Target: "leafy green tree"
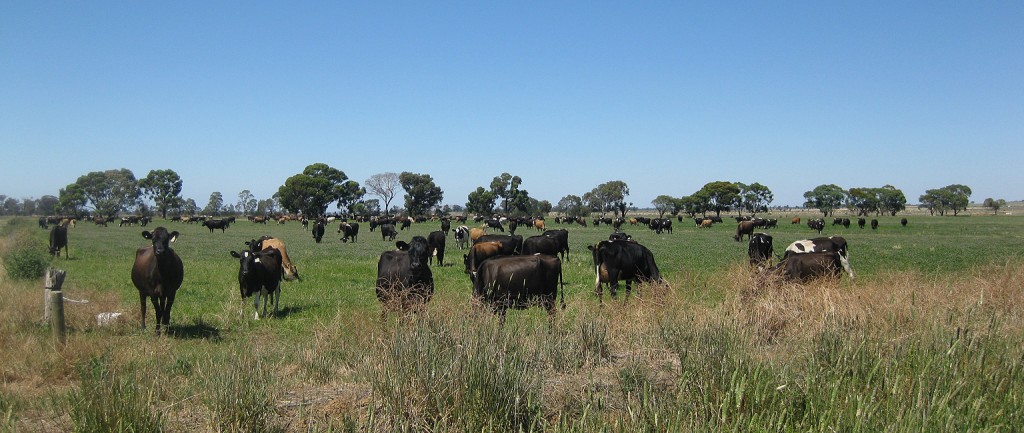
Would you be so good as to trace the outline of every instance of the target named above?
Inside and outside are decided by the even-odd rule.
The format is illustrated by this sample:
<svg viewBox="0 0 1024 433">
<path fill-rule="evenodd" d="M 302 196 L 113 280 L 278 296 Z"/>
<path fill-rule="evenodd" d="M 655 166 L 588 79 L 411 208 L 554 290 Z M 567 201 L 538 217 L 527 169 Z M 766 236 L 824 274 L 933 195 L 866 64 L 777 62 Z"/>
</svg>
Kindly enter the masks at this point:
<svg viewBox="0 0 1024 433">
<path fill-rule="evenodd" d="M 373 175 L 364 182 L 368 192 L 379 197 L 384 203 L 384 209 L 387 210 L 390 206 L 391 202 L 397 194 L 398 189 L 401 185 L 399 179 L 399 174 L 391 172 L 386 172 Z"/>
<path fill-rule="evenodd" d="M 235 208 L 244 216 L 253 215 L 255 212 L 258 205 L 258 202 L 255 197 L 251 192 L 252 191 L 246 189 L 238 193 L 238 201 Z"/>
<path fill-rule="evenodd" d="M 902 191 L 894 186 L 886 184 L 878 190 L 878 198 L 880 205 L 880 210 L 894 216 L 899 212 L 904 211 L 906 208 L 907 199 Z"/>
<path fill-rule="evenodd" d="M 558 204 L 556 205 L 556 209 L 560 212 L 569 217 L 575 218 L 578 217 L 587 217 L 590 213 L 590 209 L 581 197 L 574 195 L 567 195 L 559 200 Z"/>
<path fill-rule="evenodd" d="M 1006 206 L 1006 199 L 998 199 L 998 200 L 991 198 L 986 198 L 983 203 L 984 207 L 992 209 L 994 215 L 996 215 L 999 209 Z"/>
<path fill-rule="evenodd" d="M 324 215 L 329 205 L 336 202 L 342 207 L 358 200 L 361 196 L 358 184 L 354 182 L 348 182 L 348 177 L 340 170 L 331 167 L 323 163 L 315 163 L 308 166 L 300 173 L 286 179 L 285 184 L 279 187 L 276 200 L 279 205 L 289 212 L 296 212 L 314 218 Z"/>
<path fill-rule="evenodd" d="M 152 170 L 142 179 L 138 183 L 138 187 L 141 188 L 143 195 L 153 200 L 162 218 L 166 218 L 168 211 L 175 208 L 180 207 L 182 199 L 180 196 L 182 188 L 182 181 L 179 175 L 174 171 L 170 169 L 163 170 Z"/>
<path fill-rule="evenodd" d="M 254 215 L 268 215 L 273 214 L 277 212 L 278 204 L 277 200 L 274 197 L 266 199 L 257 201 L 257 207 Z"/>
<path fill-rule="evenodd" d="M 78 178 L 75 183 L 80 189 L 71 192 L 70 185 L 65 190 L 75 194 L 80 193 L 85 198 L 85 203 L 90 204 L 98 215 L 111 217 L 136 205 L 140 197 L 140 192 L 137 180 L 129 169 L 112 170 L 91 172 Z M 74 198 L 69 197 L 73 202 Z"/>
<path fill-rule="evenodd" d="M 590 204 L 591 209 L 598 211 L 603 215 L 607 212 L 611 211 L 617 217 L 621 215 L 624 217 L 630 203 L 625 202 L 629 194 L 629 190 L 628 185 L 624 182 L 619 180 L 615 180 L 600 184 L 587 194 L 584 195 L 584 200 Z"/>
<path fill-rule="evenodd" d="M 549 214 L 553 206 L 548 200 L 540 200 L 535 202 L 534 211 L 530 214 L 538 216 L 545 216 Z"/>
<path fill-rule="evenodd" d="M 720 217 L 721 211 L 728 211 L 740 202 L 740 187 L 737 183 L 725 181 L 716 181 L 705 184 L 702 188 L 703 196 L 707 197 L 708 210 L 716 212 L 716 216 Z"/>
<path fill-rule="evenodd" d="M 926 190 L 925 194 L 919 197 L 920 207 L 927 208 L 933 216 L 937 212 L 940 216 L 945 215 L 947 211 L 952 211 L 955 217 L 961 211 L 966 210 L 969 203 L 969 198 L 971 191 L 969 187 L 958 184 L 953 184 L 942 188 Z"/>
<path fill-rule="evenodd" d="M 705 191 L 698 191 L 689 196 L 684 196 L 679 199 L 679 205 L 683 212 L 687 214 L 691 217 L 695 217 L 698 212 L 704 216 L 710 208 L 710 199 Z"/>
<path fill-rule="evenodd" d="M 880 212 L 880 202 L 878 198 L 878 188 L 850 188 L 847 194 L 847 203 L 848 207 L 859 215 L 867 216 L 871 214 Z"/>
<path fill-rule="evenodd" d="M 215 216 L 220 215 L 223 210 L 224 206 L 223 197 L 220 192 L 213 192 L 210 196 L 208 203 L 202 212 L 206 215 L 211 215 Z"/>
<path fill-rule="evenodd" d="M 829 217 L 834 213 L 835 209 L 842 207 L 847 193 L 840 187 L 834 184 L 828 184 L 826 185 L 820 185 L 813 190 L 804 193 L 805 202 L 803 206 L 817 209 L 823 213 L 825 217 Z"/>
<path fill-rule="evenodd" d="M 756 182 L 749 185 L 744 185 L 740 184 L 741 188 L 740 197 L 741 207 L 754 215 L 759 212 L 767 212 L 770 205 L 774 198 L 772 191 L 768 187 Z"/>
<path fill-rule="evenodd" d="M 678 200 L 676 198 L 666 195 L 660 195 L 650 202 L 659 213 L 659 218 L 664 218 L 664 214 L 670 212 L 677 207 Z"/>
<path fill-rule="evenodd" d="M 41 215 L 56 215 L 57 213 L 59 203 L 59 199 L 52 195 L 43 195 L 37 202 L 36 211 Z"/>
<path fill-rule="evenodd" d="M 953 211 L 955 217 L 961 211 L 965 211 L 969 203 L 969 198 L 972 193 L 971 189 L 965 185 L 957 184 L 953 184 L 943 188 L 946 192 L 946 196 L 949 203 L 948 207 Z"/>
<path fill-rule="evenodd" d="M 488 216 L 492 214 L 495 206 L 496 198 L 493 192 L 482 187 L 478 187 L 475 191 L 468 193 L 467 202 L 464 210 L 469 213 Z"/>
<path fill-rule="evenodd" d="M 401 185 L 406 192 L 405 199 L 405 206 L 410 216 L 414 216 L 425 215 L 429 209 L 433 208 L 443 200 L 443 192 L 440 187 L 436 186 L 431 176 L 427 174 L 419 174 L 408 172 L 404 172 L 399 175 L 399 181 Z"/>
<path fill-rule="evenodd" d="M 501 200 L 503 211 L 505 215 L 511 215 L 515 213 L 523 214 L 528 213 L 530 202 L 530 198 L 527 191 L 519 189 L 522 183 L 522 179 L 518 176 L 514 176 L 507 173 L 503 173 L 493 178 L 490 186 L 490 190 L 496 200 Z"/>
</svg>

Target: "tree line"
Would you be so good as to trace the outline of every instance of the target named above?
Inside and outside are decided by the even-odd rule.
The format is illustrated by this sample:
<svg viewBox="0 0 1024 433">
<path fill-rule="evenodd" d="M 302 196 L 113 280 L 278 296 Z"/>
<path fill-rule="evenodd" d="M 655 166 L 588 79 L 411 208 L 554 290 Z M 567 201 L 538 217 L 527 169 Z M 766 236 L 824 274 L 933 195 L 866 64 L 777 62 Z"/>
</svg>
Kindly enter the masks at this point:
<svg viewBox="0 0 1024 433">
<path fill-rule="evenodd" d="M 93 215 L 111 217 L 124 213 L 147 215 L 158 214 L 164 218 L 169 214 L 244 215 L 267 215 L 286 212 L 314 217 L 324 215 L 331 204 L 349 215 L 405 214 L 411 216 L 460 212 L 482 215 L 543 216 L 554 210 L 570 217 L 586 217 L 592 215 L 623 217 L 635 207 L 628 201 L 629 186 L 622 180 L 607 181 L 580 195 L 566 195 L 556 204 L 534 198 L 522 187 L 523 178 L 506 172 L 494 177 L 486 187 L 481 185 L 468 194 L 465 205 L 441 205 L 445 194 L 429 174 L 385 172 L 373 175 L 361 184 L 348 178 L 344 172 L 323 163 L 313 163 L 299 173 L 287 178 L 272 197 L 258 200 L 249 190 L 240 191 L 236 203 L 226 203 L 221 192 L 212 192 L 206 205 L 200 208 L 194 199 L 181 197 L 182 178 L 172 169 L 153 170 L 140 180 L 127 168 L 90 172 L 60 190 L 58 196 L 46 195 L 38 199 L 19 200 L 0 194 L 0 215 Z M 732 211 L 753 215 L 768 212 L 774 199 L 771 189 L 757 182 L 713 181 L 688 196 L 660 195 L 650 202 L 661 218 L 668 214 L 706 215 Z M 895 186 L 842 188 L 834 184 L 825 184 L 804 193 L 804 207 L 817 209 L 827 217 L 844 208 L 859 215 L 894 215 L 906 209 L 907 200 L 904 193 Z M 927 190 L 919 199 L 919 207 L 937 215 L 957 214 L 967 208 L 972 191 L 966 185 L 954 184 L 945 187 Z M 995 211 L 1006 206 L 1006 200 L 987 198 L 982 205 Z M 404 202 L 402 207 L 391 205 L 402 191 Z"/>
</svg>

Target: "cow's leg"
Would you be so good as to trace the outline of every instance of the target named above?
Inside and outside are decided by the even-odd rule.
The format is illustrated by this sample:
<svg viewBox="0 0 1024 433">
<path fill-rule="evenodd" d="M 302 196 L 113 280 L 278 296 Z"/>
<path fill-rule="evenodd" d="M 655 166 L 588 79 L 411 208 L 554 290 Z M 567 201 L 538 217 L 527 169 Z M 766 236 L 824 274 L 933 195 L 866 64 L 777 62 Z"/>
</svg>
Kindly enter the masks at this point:
<svg viewBox="0 0 1024 433">
<path fill-rule="evenodd" d="M 277 317 L 278 315 L 279 299 L 281 294 L 281 290 L 280 285 L 278 285 L 274 292 L 274 317 Z"/>
<path fill-rule="evenodd" d="M 146 325 L 146 295 L 140 292 L 140 301 L 141 323 L 141 328 L 145 331 Z"/>
<path fill-rule="evenodd" d="M 171 309 L 175 298 L 175 294 L 172 294 L 166 297 L 166 303 L 164 307 L 164 313 L 163 324 L 165 328 L 165 332 L 169 330 L 169 322 Z"/>
<path fill-rule="evenodd" d="M 262 291 L 262 290 L 258 291 L 257 291 L 253 294 L 254 298 L 253 304 L 254 308 L 254 317 L 255 321 L 260 319 L 259 312 L 259 305 L 261 297 Z"/>
<path fill-rule="evenodd" d="M 151 296 L 151 302 L 155 311 L 156 333 L 159 335 L 161 331 L 161 323 L 163 312 L 163 296 Z"/>
</svg>

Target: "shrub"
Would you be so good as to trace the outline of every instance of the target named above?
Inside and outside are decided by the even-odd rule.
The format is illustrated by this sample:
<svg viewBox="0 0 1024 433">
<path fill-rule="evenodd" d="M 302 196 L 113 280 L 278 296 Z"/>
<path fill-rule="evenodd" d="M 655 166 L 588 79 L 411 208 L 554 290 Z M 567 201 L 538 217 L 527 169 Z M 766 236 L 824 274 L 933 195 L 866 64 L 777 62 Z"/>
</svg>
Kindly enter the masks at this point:
<svg viewBox="0 0 1024 433">
<path fill-rule="evenodd" d="M 30 233 L 25 230 L 19 230 L 12 233 L 7 240 L 5 250 L 2 257 L 4 266 L 8 276 L 13 279 L 33 279 L 41 277 L 44 273 L 49 261 L 49 259 L 41 246 L 33 243 Z"/>
</svg>

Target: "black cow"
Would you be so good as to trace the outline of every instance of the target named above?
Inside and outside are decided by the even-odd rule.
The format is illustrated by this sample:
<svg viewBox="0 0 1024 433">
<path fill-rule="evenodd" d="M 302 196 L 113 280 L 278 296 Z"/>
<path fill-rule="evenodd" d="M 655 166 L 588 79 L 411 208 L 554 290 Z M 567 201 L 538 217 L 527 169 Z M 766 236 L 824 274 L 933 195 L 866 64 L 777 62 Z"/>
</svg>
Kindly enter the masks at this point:
<svg viewBox="0 0 1024 433">
<path fill-rule="evenodd" d="M 764 227 L 767 229 L 768 228 L 777 228 L 778 220 L 776 219 L 767 219 Z"/>
<path fill-rule="evenodd" d="M 445 234 L 446 237 L 448 233 L 451 229 L 451 223 L 449 219 L 444 217 L 441 221 L 441 229 Z"/>
<path fill-rule="evenodd" d="M 859 228 L 863 229 L 865 227 L 866 223 L 866 219 L 864 218 L 858 218 L 858 224 Z"/>
<path fill-rule="evenodd" d="M 788 246 L 785 250 L 783 260 L 793 255 L 827 251 L 834 251 L 839 253 L 842 268 L 847 272 L 851 279 L 856 279 L 849 261 L 849 257 L 847 241 L 843 237 L 837 236 L 829 236 L 795 241 Z"/>
<path fill-rule="evenodd" d="M 312 230 L 312 236 L 316 243 L 321 243 L 322 238 L 325 232 L 325 221 L 321 219 L 318 219 Z"/>
<path fill-rule="evenodd" d="M 905 227 L 907 226 L 908 222 L 907 218 L 902 218 L 900 223 L 901 223 L 902 226 Z"/>
<path fill-rule="evenodd" d="M 872 230 L 877 230 L 879 223 L 877 219 L 872 219 L 870 223 L 870 224 Z"/>
<path fill-rule="evenodd" d="M 840 278 L 843 265 L 841 255 L 838 251 L 822 251 L 820 252 L 814 252 L 790 255 L 776 265 L 775 270 L 781 272 L 785 279 L 797 281 L 805 281 L 819 277 L 823 277 Z"/>
<path fill-rule="evenodd" d="M 408 228 L 411 230 L 411 223 L 414 221 L 410 218 L 402 218 L 400 226 L 400 230 L 404 230 Z"/>
<path fill-rule="evenodd" d="M 267 316 L 267 308 L 269 301 L 273 300 L 274 307 L 273 314 L 277 316 L 281 290 L 280 283 L 283 277 L 282 253 L 273 247 L 259 251 L 243 250 L 242 252 L 230 251 L 231 256 L 239 259 L 239 268 L 238 279 L 240 286 L 240 293 L 243 300 L 255 294 L 253 303 L 255 321 L 260 319 L 259 305 L 261 297 L 264 297 L 263 308 L 263 315 Z"/>
<path fill-rule="evenodd" d="M 341 239 L 342 242 L 347 242 L 350 238 L 353 243 L 357 242 L 356 241 L 359 229 L 359 224 L 354 222 L 351 223 L 345 222 L 340 223 L 338 233 L 344 233 Z"/>
<path fill-rule="evenodd" d="M 435 231 L 428 234 L 427 238 L 428 248 L 431 254 L 428 262 L 432 263 L 435 254 L 438 262 L 438 266 L 444 266 L 443 261 L 445 252 L 446 236 L 443 231 Z"/>
<path fill-rule="evenodd" d="M 382 234 L 382 240 L 389 241 L 394 241 L 397 235 L 397 231 L 393 224 L 388 223 L 380 225 L 381 236 Z"/>
<path fill-rule="evenodd" d="M 64 249 L 65 259 L 69 259 L 69 255 L 67 231 L 67 227 L 61 224 L 62 225 L 57 225 L 52 228 L 49 234 L 49 254 L 59 258 L 61 248 Z"/>
<path fill-rule="evenodd" d="M 382 306 L 382 318 L 388 310 L 397 310 L 403 313 L 411 309 L 418 309 L 432 298 L 434 290 L 434 281 L 428 263 L 429 247 L 426 239 L 421 236 L 414 236 L 410 244 L 403 241 L 396 242 L 397 250 L 383 252 L 380 257 L 377 270 L 376 295 Z"/>
<path fill-rule="evenodd" d="M 609 240 L 612 241 L 629 241 L 633 240 L 631 236 L 623 232 L 613 232 L 613 233 L 609 235 Z"/>
<path fill-rule="evenodd" d="M 543 233 L 544 235 L 552 238 L 558 241 L 560 246 L 560 250 L 559 252 L 563 260 L 567 260 L 569 252 L 568 230 L 564 229 L 551 229 L 553 230 L 548 230 Z"/>
<path fill-rule="evenodd" d="M 473 290 L 474 298 L 490 306 L 503 323 L 507 308 L 524 309 L 537 303 L 548 311 L 550 317 L 554 313 L 555 300 L 561 290 L 562 294 L 561 307 L 565 308 L 563 285 L 560 259 L 555 256 L 541 254 L 526 256 L 510 256 L 494 257 L 483 262 L 474 283 Z"/>
<path fill-rule="evenodd" d="M 495 228 L 502 232 L 504 232 L 504 228 L 500 220 L 498 219 L 492 219 L 494 218 L 486 220 L 486 223 L 487 227 L 491 228 Z"/>
<path fill-rule="evenodd" d="M 208 228 L 211 234 L 215 229 L 221 229 L 223 234 L 229 225 L 229 221 L 225 220 L 207 220 L 202 223 L 203 226 Z"/>
<path fill-rule="evenodd" d="M 465 249 L 468 244 L 469 232 L 469 228 L 464 225 L 457 227 L 454 231 L 454 237 L 456 241 L 457 245 L 460 249 Z"/>
<path fill-rule="evenodd" d="M 170 233 L 163 227 L 158 227 L 153 232 L 143 231 L 141 236 L 152 241 L 152 245 L 138 248 L 131 275 L 133 283 L 140 293 L 141 321 L 142 328 L 145 329 L 146 307 L 146 296 L 150 297 L 156 314 L 156 330 L 159 335 L 162 326 L 168 328 L 171 309 L 177 291 L 183 280 L 183 265 L 181 259 L 170 247 L 170 243 L 174 242 L 179 234 L 176 230 Z"/>
<path fill-rule="evenodd" d="M 756 226 L 755 222 L 751 221 L 742 221 L 737 224 L 737 230 L 734 239 L 736 242 L 740 242 L 743 238 L 745 234 L 749 239 L 752 237 L 754 229 Z"/>
<path fill-rule="evenodd" d="M 514 235 L 518 225 L 517 221 L 514 219 L 509 219 L 508 221 L 509 233 Z"/>
<path fill-rule="evenodd" d="M 551 237 L 543 235 L 537 235 L 524 239 L 523 246 L 522 255 L 545 254 L 557 256 L 561 251 L 561 245 L 559 241 Z"/>
<path fill-rule="evenodd" d="M 818 234 L 820 235 L 825 226 L 824 219 L 811 219 L 807 221 L 807 225 L 809 228 L 817 230 Z"/>
<path fill-rule="evenodd" d="M 765 233 L 756 233 L 751 236 L 748 246 L 748 253 L 750 264 L 753 266 L 760 266 L 771 260 L 773 253 L 773 237 Z"/>
<path fill-rule="evenodd" d="M 602 241 L 595 246 L 588 246 L 592 253 L 595 270 L 595 291 L 602 302 L 602 283 L 608 283 L 612 297 L 617 296 L 618 280 L 626 280 L 627 298 L 631 290 L 633 281 L 663 281 L 661 277 L 652 252 L 644 246 L 632 241 Z"/>
</svg>

